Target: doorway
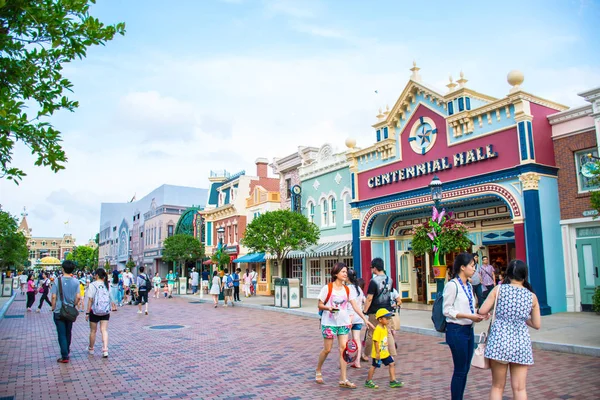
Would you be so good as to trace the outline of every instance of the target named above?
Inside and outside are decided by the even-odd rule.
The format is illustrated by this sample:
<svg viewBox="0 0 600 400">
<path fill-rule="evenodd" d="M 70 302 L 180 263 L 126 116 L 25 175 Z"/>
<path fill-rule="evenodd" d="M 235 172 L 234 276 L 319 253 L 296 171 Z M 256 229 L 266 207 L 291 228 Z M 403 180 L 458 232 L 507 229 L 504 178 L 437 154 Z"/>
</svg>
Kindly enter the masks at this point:
<svg viewBox="0 0 600 400">
<path fill-rule="evenodd" d="M 424 256 L 414 256 L 414 269 L 416 273 L 417 303 L 427 304 L 427 297 L 428 299 L 427 290 L 427 276 L 425 258 Z"/>
<path fill-rule="evenodd" d="M 600 285 L 599 273 L 598 273 L 600 262 L 600 238 L 588 238 L 584 239 L 577 239 L 577 245 L 578 269 L 579 281 L 581 296 L 581 303 L 582 311 L 592 311 L 592 298 L 596 287 Z"/>
</svg>

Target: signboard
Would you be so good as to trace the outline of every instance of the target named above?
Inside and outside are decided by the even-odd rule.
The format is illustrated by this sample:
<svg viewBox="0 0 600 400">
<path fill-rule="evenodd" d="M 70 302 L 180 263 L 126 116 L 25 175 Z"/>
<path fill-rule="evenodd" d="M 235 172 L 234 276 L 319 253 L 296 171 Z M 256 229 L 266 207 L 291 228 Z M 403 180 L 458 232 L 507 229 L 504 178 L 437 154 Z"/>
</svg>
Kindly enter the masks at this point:
<svg viewBox="0 0 600 400">
<path fill-rule="evenodd" d="M 598 215 L 598 211 L 596 210 L 587 210 L 582 212 L 584 217 L 596 216 Z"/>
<path fill-rule="evenodd" d="M 238 252 L 238 246 L 236 245 L 232 245 L 230 246 L 226 246 L 224 250 L 226 254 L 237 254 Z"/>
</svg>

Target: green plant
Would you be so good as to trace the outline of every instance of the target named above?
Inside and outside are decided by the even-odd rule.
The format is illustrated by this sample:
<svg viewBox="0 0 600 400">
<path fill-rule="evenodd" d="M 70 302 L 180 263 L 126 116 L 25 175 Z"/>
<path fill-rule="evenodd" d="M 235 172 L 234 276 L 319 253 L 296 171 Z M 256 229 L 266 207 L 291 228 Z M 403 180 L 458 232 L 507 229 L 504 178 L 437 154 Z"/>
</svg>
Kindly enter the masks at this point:
<svg viewBox="0 0 600 400">
<path fill-rule="evenodd" d="M 595 288 L 595 292 L 592 298 L 592 308 L 596 313 L 600 313 L 600 286 L 599 286 Z"/>
</svg>

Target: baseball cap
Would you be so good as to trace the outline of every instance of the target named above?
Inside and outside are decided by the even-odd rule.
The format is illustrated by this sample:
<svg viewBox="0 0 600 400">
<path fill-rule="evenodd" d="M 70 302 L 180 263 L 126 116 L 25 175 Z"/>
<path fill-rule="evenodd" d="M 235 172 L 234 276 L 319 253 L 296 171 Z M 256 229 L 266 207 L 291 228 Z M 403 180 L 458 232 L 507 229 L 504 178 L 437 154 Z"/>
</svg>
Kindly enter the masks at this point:
<svg viewBox="0 0 600 400">
<path fill-rule="evenodd" d="M 389 318 L 395 315 L 395 314 L 384 308 L 380 308 L 376 313 L 376 319 L 378 319 L 382 317 L 386 317 Z"/>
</svg>

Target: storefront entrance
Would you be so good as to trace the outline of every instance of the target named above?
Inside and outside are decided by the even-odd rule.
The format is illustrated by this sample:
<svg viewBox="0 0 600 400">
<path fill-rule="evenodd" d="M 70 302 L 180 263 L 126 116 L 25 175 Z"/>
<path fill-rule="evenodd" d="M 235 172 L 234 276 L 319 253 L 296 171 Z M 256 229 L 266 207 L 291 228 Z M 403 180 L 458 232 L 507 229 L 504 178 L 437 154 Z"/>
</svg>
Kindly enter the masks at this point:
<svg viewBox="0 0 600 400">
<path fill-rule="evenodd" d="M 600 238 L 581 238 L 577 239 L 577 248 L 578 268 L 579 282 L 580 286 L 582 311 L 591 311 L 592 299 L 596 287 L 600 285 L 599 271 L 600 259 Z M 578 229 L 578 236 L 580 233 Z"/>
</svg>

